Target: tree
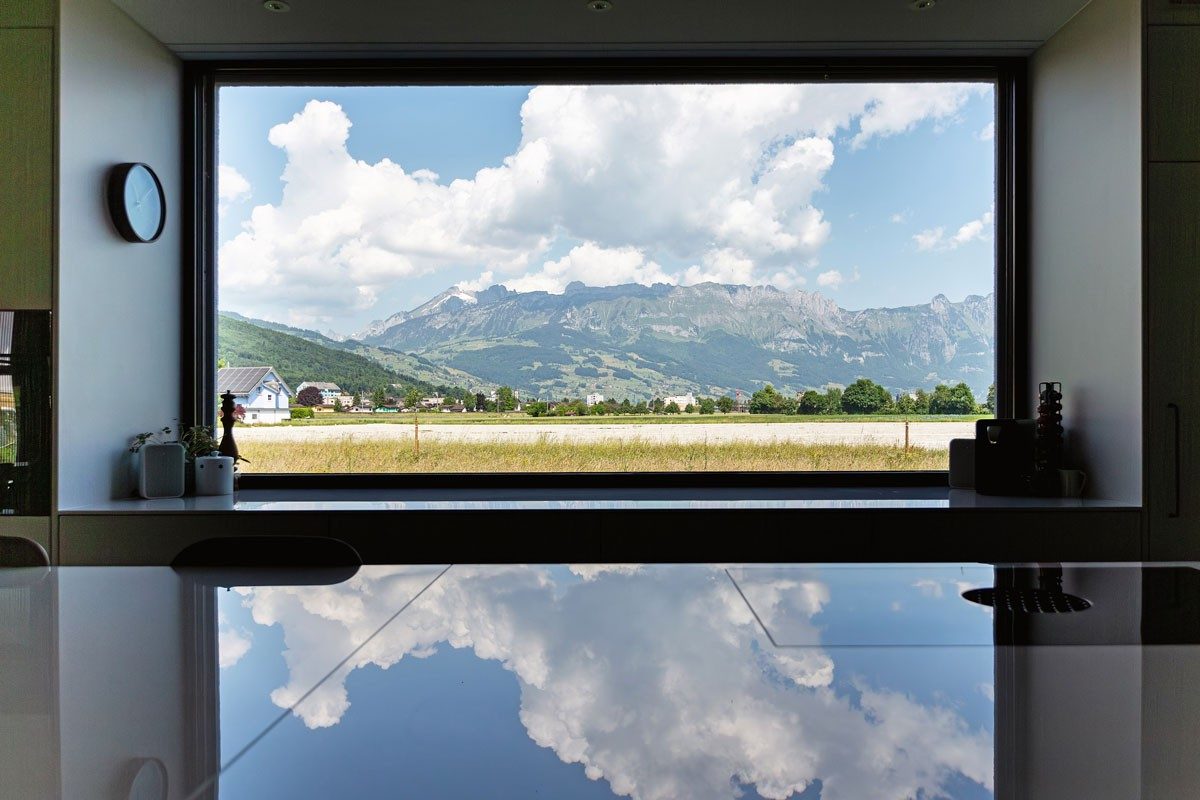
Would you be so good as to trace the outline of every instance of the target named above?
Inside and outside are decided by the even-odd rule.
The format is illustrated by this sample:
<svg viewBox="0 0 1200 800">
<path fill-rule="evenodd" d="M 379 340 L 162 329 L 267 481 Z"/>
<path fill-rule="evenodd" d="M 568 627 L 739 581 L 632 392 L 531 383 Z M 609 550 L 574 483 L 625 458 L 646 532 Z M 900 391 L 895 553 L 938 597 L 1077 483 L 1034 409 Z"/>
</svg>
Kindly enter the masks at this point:
<svg viewBox="0 0 1200 800">
<path fill-rule="evenodd" d="M 798 402 L 798 412 L 801 414 L 812 415 L 824 413 L 826 407 L 824 396 L 819 392 L 810 388 L 802 394 Z"/>
<path fill-rule="evenodd" d="M 633 407 L 628 398 L 626 398 L 621 401 L 618 413 L 621 414 L 629 414 L 633 413 Z"/>
<path fill-rule="evenodd" d="M 835 387 L 830 387 L 824 395 L 824 399 L 825 407 L 822 413 L 829 414 L 843 414 L 842 399 L 843 394 L 842 389 Z"/>
<path fill-rule="evenodd" d="M 332 409 L 335 413 L 339 413 L 345 410 L 341 402 L 340 398 L 335 397 Z"/>
<path fill-rule="evenodd" d="M 917 406 L 916 402 L 912 396 L 902 392 L 896 399 L 894 406 L 897 413 L 906 414 L 913 414 L 917 413 Z"/>
<path fill-rule="evenodd" d="M 409 389 L 404 398 L 404 407 L 411 409 L 415 409 L 420 406 L 422 398 L 422 394 L 416 387 Z"/>
<path fill-rule="evenodd" d="M 323 398 L 320 390 L 315 386 L 307 386 L 299 392 L 296 398 L 297 405 L 311 407 L 323 404 Z"/>
<path fill-rule="evenodd" d="M 223 357 L 219 357 L 217 360 L 217 369 L 223 369 L 228 367 L 228 361 Z"/>
<path fill-rule="evenodd" d="M 877 413 L 886 408 L 891 402 L 891 397 L 885 388 L 867 378 L 860 378 L 844 390 L 842 397 L 841 404 L 844 411 L 851 414 L 866 414 Z"/>
<path fill-rule="evenodd" d="M 476 393 L 474 396 L 474 411 L 486 411 L 486 396 L 482 393 Z"/>
<path fill-rule="evenodd" d="M 509 386 L 500 386 L 497 391 L 497 400 L 498 410 L 502 412 L 515 410 L 517 404 L 514 392 Z"/>
<path fill-rule="evenodd" d="M 604 415 L 608 413 L 608 409 L 606 405 L 602 403 L 596 403 L 589 407 L 588 413 L 592 415 Z"/>
<path fill-rule="evenodd" d="M 914 408 L 914 412 L 918 414 L 930 414 L 930 395 L 923 389 L 917 389 L 913 396 Z"/>
<path fill-rule="evenodd" d="M 554 412 L 556 416 L 583 416 L 588 413 L 587 407 L 583 401 L 576 400 L 565 399 L 557 405 Z"/>
<path fill-rule="evenodd" d="M 961 382 L 954 387 L 942 383 L 936 387 L 930 399 L 929 410 L 930 414 L 972 414 L 976 412 L 977 406 L 975 399 L 968 385 L 964 382 Z"/>
<path fill-rule="evenodd" d="M 362 395 L 359 393 L 354 393 L 352 401 L 354 407 L 362 407 L 363 403 Z"/>
<path fill-rule="evenodd" d="M 721 413 L 725 414 L 732 413 L 734 406 L 734 399 L 726 395 L 724 395 L 716 400 L 717 406 Z"/>
<path fill-rule="evenodd" d="M 547 403 L 537 401 L 525 404 L 524 409 L 529 416 L 535 417 L 539 417 L 547 415 L 548 411 Z"/>
<path fill-rule="evenodd" d="M 996 410 L 996 388 L 994 383 L 988 387 L 985 408 L 990 413 L 995 414 Z"/>
<path fill-rule="evenodd" d="M 662 398 L 654 397 L 649 404 L 650 411 L 655 414 L 660 414 L 664 412 L 665 404 Z"/>
<path fill-rule="evenodd" d="M 671 401 L 665 405 L 664 410 L 665 414 L 678 414 L 682 411 L 679 406 L 675 401 Z"/>
<path fill-rule="evenodd" d="M 650 412 L 646 401 L 639 401 L 633 408 L 633 414 L 644 415 Z"/>
<path fill-rule="evenodd" d="M 683 413 L 691 414 L 696 412 L 695 405 L 688 403 L 683 409 Z"/>
<path fill-rule="evenodd" d="M 786 398 L 775 389 L 772 384 L 768 383 L 761 389 L 753 393 L 750 403 L 750 414 L 765 414 L 786 413 Z"/>
<path fill-rule="evenodd" d="M 699 399 L 699 413 L 702 415 L 710 415 L 714 414 L 717 408 L 717 401 L 709 397 L 705 397 Z"/>
<path fill-rule="evenodd" d="M 387 401 L 387 393 L 385 388 L 377 388 L 372 392 L 371 397 L 372 405 L 375 407 L 381 407 L 385 405 Z"/>
</svg>

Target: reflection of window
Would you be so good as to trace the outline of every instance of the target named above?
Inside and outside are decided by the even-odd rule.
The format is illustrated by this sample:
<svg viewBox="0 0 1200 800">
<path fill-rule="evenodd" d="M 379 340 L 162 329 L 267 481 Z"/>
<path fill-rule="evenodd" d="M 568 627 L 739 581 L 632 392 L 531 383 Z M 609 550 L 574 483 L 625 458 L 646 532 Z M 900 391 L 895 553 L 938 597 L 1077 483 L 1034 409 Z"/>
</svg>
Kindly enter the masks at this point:
<svg viewBox="0 0 1200 800">
<path fill-rule="evenodd" d="M 436 395 L 473 418 L 446 420 L 422 440 L 418 415 L 408 446 L 369 448 L 361 440 L 405 441 L 396 428 L 375 428 L 326 447 L 327 458 L 271 461 L 266 471 L 290 472 L 315 463 L 334 472 L 713 472 L 945 470 L 949 439 L 973 435 L 973 419 L 1005 407 L 1017 391 L 995 365 L 1022 361 L 1007 350 L 1007 261 L 1005 176 L 1013 129 L 1010 75 L 985 63 L 946 76 L 876 68 L 870 82 L 821 78 L 778 67 L 763 81 L 730 80 L 733 72 L 685 73 L 659 63 L 650 71 L 605 73 L 602 81 L 546 69 L 509 77 L 468 71 L 422 78 L 422 85 L 386 85 L 393 72 L 355 87 L 321 85 L 320 72 L 290 86 L 235 85 L 246 73 L 220 75 L 218 151 L 243 160 L 217 169 L 216 265 L 220 286 L 218 357 L 256 341 L 255 361 L 274 364 L 285 385 L 337 385 L 375 409 L 374 415 L 335 417 L 344 424 L 371 423 Z M 294 428 L 277 452 L 304 445 Z M 388 136 L 399 118 L 409 124 L 401 140 Z M 265 133 L 260 108 L 278 107 Z"/>
<path fill-rule="evenodd" d="M 261 729 L 239 699 L 268 696 L 280 708 L 294 704 L 293 688 L 325 673 L 354 647 L 365 624 L 379 629 L 376 639 L 294 705 L 297 724 L 287 747 L 251 748 L 242 767 L 220 774 L 222 796 L 252 795 L 263 775 L 313 776 L 357 755 L 377 763 L 395 753 L 395 715 L 363 716 L 362 709 L 390 707 L 419 695 L 450 698 L 455 710 L 439 720 L 438 737 L 455 756 L 410 759 L 414 786 L 455 786 L 456 796 L 523 797 L 534 795 L 652 798 L 816 797 L 805 787 L 825 783 L 825 797 L 879 797 L 990 797 L 994 788 L 997 691 L 992 619 L 957 596 L 958 569 L 948 571 L 944 597 L 930 597 L 913 586 L 925 573 L 908 569 L 792 569 L 751 581 L 762 600 L 752 612 L 723 567 L 624 565 L 456 566 L 439 579 L 430 567 L 364 566 L 351 581 L 331 586 L 217 592 L 218 650 L 222 763 Z M 345 770 L 338 786 L 344 796 L 372 796 L 380 777 L 371 771 Z M 436 579 L 435 588 L 389 623 L 399 603 Z M 803 646 L 775 645 L 770 625 Z M 502 752 L 510 769 L 486 769 Z M 890 610 L 880 597 L 903 602 L 903 614 Z"/>
<path fill-rule="evenodd" d="M 49 509 L 50 459 L 50 388 L 49 359 L 51 336 L 49 311 L 0 311 L 0 515 L 45 515 Z"/>
</svg>

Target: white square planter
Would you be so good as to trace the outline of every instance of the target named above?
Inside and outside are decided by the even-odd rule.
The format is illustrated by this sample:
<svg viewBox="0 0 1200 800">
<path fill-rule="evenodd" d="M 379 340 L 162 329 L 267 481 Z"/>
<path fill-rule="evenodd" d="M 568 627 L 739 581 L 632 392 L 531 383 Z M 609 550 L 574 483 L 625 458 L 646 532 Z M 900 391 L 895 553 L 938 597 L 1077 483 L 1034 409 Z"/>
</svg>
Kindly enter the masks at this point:
<svg viewBox="0 0 1200 800">
<path fill-rule="evenodd" d="M 179 498 L 185 493 L 185 451 L 183 445 L 176 443 L 167 444 L 146 444 L 137 452 L 138 494 L 146 499 Z"/>
</svg>

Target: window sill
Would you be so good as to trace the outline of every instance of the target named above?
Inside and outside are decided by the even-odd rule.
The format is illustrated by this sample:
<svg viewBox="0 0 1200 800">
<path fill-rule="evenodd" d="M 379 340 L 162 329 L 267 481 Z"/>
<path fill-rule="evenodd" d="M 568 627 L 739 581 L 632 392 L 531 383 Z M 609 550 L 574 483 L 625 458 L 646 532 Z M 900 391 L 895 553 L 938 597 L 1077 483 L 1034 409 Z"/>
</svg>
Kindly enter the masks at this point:
<svg viewBox="0 0 1200 800">
<path fill-rule="evenodd" d="M 244 490 L 231 497 L 191 497 L 161 500 L 121 499 L 59 510 L 61 514 L 83 514 L 257 512 L 402 512 L 459 511 L 484 512 L 541 511 L 607 512 L 611 511 L 800 510 L 920 510 L 959 509 L 1004 510 L 1137 510 L 1136 506 L 1101 499 L 997 497 L 941 487 L 813 487 L 809 488 L 649 489 L 270 489 Z"/>
</svg>

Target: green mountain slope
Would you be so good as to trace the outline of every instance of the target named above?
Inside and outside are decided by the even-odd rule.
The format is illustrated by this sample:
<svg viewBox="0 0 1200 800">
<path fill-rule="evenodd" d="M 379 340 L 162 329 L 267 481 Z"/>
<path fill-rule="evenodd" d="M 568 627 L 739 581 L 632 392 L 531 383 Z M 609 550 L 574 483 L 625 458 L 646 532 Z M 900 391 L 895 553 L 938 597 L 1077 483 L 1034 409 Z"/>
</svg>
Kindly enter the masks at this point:
<svg viewBox="0 0 1200 800">
<path fill-rule="evenodd" d="M 222 317 L 298 338 L 329 349 L 342 351 L 364 357 L 390 371 L 406 377 L 407 381 L 420 386 L 428 385 L 443 391 L 448 387 L 479 388 L 489 383 L 477 376 L 449 366 L 436 364 L 415 353 L 408 353 L 368 344 L 354 339 L 335 339 L 314 330 L 293 327 L 271 321 L 247 317 L 234 312 L 221 312 Z"/>
<path fill-rule="evenodd" d="M 348 392 L 369 391 L 392 384 L 415 387 L 424 392 L 432 392 L 435 387 L 414 377 L 391 370 L 364 356 L 321 345 L 307 339 L 252 324 L 221 313 L 218 323 L 218 356 L 230 366 L 272 365 L 293 390 L 303 381 L 327 381 L 335 383 Z"/>
</svg>

